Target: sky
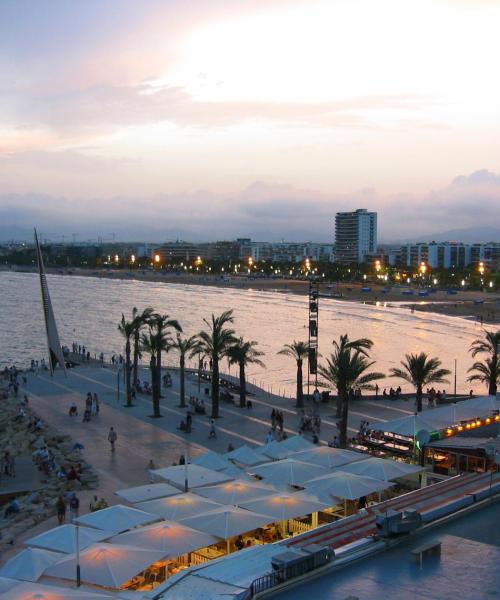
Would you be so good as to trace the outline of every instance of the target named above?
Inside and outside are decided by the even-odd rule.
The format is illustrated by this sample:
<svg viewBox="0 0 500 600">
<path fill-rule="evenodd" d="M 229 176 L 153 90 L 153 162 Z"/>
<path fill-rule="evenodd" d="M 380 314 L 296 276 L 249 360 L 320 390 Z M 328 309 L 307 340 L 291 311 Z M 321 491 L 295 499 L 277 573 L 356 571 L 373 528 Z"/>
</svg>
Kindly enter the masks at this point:
<svg viewBox="0 0 500 600">
<path fill-rule="evenodd" d="M 83 237 L 153 238 L 218 239 L 246 236 L 256 239 L 331 240 L 335 211 L 363 207 L 379 211 L 379 238 L 389 240 L 500 223 L 500 80 L 498 76 L 500 0 L 166 0 L 1 0 L 0 11 L 0 229 L 13 231 L 38 225 L 50 238 L 75 233 Z"/>
</svg>

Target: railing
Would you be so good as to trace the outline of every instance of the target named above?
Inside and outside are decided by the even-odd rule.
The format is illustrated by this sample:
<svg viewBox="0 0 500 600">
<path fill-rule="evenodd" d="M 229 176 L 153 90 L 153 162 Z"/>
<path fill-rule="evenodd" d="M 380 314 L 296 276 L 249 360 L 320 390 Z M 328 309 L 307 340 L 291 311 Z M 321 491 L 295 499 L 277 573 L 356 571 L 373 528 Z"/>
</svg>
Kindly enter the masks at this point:
<svg viewBox="0 0 500 600">
<path fill-rule="evenodd" d="M 277 585 L 283 581 L 283 572 L 272 572 L 260 577 L 253 581 L 250 587 L 250 598 L 252 598 L 257 594 L 265 591 Z"/>
<path fill-rule="evenodd" d="M 306 556 L 303 560 L 294 564 L 285 566 L 279 569 L 265 575 L 253 581 L 250 587 L 250 598 L 251 598 L 258 594 L 287 581 L 294 579 L 312 571 L 320 565 L 316 565 L 314 556 Z"/>
</svg>

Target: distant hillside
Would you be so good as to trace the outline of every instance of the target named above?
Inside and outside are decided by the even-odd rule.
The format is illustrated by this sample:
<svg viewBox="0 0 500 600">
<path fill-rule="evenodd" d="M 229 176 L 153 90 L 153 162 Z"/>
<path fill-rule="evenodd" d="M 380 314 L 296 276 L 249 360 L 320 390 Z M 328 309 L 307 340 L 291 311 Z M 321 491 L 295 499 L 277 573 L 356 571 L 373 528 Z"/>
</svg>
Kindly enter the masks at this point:
<svg viewBox="0 0 500 600">
<path fill-rule="evenodd" d="M 468 243 L 500 242 L 500 229 L 493 227 L 471 227 L 469 228 L 457 229 L 423 235 L 387 242 L 390 243 L 426 242 L 434 241 L 439 242 L 452 241 Z"/>
</svg>

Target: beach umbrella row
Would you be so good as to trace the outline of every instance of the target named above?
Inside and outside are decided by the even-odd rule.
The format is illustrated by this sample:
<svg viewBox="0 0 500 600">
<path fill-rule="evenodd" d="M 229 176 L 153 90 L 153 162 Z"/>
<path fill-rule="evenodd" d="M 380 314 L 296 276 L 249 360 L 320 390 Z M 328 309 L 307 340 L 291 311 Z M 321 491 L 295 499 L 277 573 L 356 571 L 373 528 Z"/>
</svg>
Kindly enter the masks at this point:
<svg viewBox="0 0 500 600">
<path fill-rule="evenodd" d="M 76 526 L 72 524 L 64 524 L 42 533 L 34 537 L 28 539 L 25 543 L 30 546 L 33 546 L 67 554 L 76 553 Z M 100 530 L 89 527 L 79 527 L 78 536 L 79 544 L 79 549 L 82 550 L 97 542 L 100 542 L 114 535 L 114 531 Z"/>
</svg>

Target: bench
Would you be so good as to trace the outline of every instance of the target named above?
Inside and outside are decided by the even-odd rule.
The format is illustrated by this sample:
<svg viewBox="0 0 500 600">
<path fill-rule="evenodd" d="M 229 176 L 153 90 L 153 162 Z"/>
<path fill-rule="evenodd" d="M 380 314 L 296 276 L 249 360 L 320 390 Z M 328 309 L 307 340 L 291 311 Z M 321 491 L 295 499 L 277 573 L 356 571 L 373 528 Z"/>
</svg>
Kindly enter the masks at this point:
<svg viewBox="0 0 500 600">
<path fill-rule="evenodd" d="M 415 548 L 410 551 L 415 561 L 418 562 L 420 567 L 422 567 L 423 558 L 429 556 L 440 556 L 441 552 L 441 541 L 437 540 L 430 540 L 430 541 Z"/>
</svg>

